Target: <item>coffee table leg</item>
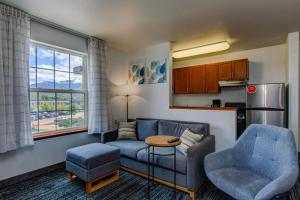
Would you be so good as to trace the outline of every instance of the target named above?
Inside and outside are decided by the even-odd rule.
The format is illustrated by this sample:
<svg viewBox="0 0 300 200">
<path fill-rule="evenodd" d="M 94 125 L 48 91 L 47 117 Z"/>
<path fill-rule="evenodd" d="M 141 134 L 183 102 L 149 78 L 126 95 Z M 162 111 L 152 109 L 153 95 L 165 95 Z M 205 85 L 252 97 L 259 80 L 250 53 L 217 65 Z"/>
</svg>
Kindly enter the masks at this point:
<svg viewBox="0 0 300 200">
<path fill-rule="evenodd" d="M 150 147 L 149 145 L 147 149 L 148 151 L 148 197 L 150 200 Z"/>
<path fill-rule="evenodd" d="M 152 184 L 150 185 L 154 185 L 155 184 L 154 181 L 154 166 L 155 168 L 154 161 L 154 146 L 152 146 L 152 154 L 153 152 L 152 157 Z"/>
<path fill-rule="evenodd" d="M 176 147 L 174 147 L 174 199 L 176 200 Z"/>
</svg>

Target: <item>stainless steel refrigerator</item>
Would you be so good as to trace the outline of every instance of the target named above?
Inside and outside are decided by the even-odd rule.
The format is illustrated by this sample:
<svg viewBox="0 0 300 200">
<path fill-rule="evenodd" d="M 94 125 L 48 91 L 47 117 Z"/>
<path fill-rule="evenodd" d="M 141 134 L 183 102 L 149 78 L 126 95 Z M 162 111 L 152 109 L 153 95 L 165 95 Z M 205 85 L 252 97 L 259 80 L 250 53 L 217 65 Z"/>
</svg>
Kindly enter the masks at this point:
<svg viewBox="0 0 300 200">
<path fill-rule="evenodd" d="M 285 83 L 275 83 L 273 84 L 251 84 L 247 85 L 246 90 L 247 94 L 246 99 L 246 110 L 247 126 L 254 123 L 259 124 L 265 124 L 274 125 L 282 127 L 286 127 L 286 102 Z"/>
</svg>

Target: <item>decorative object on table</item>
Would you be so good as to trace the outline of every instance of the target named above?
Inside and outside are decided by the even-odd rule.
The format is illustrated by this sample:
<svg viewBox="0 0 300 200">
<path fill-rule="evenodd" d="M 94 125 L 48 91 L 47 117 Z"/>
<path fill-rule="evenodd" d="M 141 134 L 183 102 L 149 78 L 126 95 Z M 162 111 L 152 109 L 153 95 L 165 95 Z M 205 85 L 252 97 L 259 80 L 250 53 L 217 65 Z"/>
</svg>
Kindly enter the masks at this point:
<svg viewBox="0 0 300 200">
<path fill-rule="evenodd" d="M 119 123 L 118 136 L 118 140 L 126 140 L 124 139 L 131 140 L 137 140 L 136 133 L 136 121 L 132 121 L 134 122 L 121 122 Z"/>
<path fill-rule="evenodd" d="M 142 60 L 131 65 L 128 71 L 128 76 L 129 84 L 141 85 L 142 84 L 148 84 L 165 83 L 167 79 L 167 58 L 163 58 L 161 59 L 148 59 Z"/>
<path fill-rule="evenodd" d="M 66 153 L 66 169 L 68 172 L 68 176 L 71 182 L 77 177 L 86 182 L 86 192 L 90 193 L 103 187 L 119 179 L 120 157 L 120 149 L 109 145 L 98 143 L 93 143 L 69 149 Z"/>
<path fill-rule="evenodd" d="M 205 169 L 207 176 L 213 184 L 236 199 L 252 199 L 256 200 L 278 198 L 282 194 L 288 192 L 297 181 L 299 170 L 297 155 L 297 151 L 293 134 L 290 130 L 283 128 L 272 126 L 253 124 L 248 127 L 233 146 L 225 150 L 207 155 L 204 160 Z"/>
<path fill-rule="evenodd" d="M 134 64 L 131 65 L 128 71 L 128 76 L 129 84 L 131 84 L 140 85 L 145 83 L 145 62 L 146 61 Z"/>
<path fill-rule="evenodd" d="M 126 98 L 126 120 L 128 123 L 129 113 L 129 106 L 128 108 L 129 100 L 129 96 L 134 95 L 135 93 L 133 86 L 128 84 L 125 84 L 118 87 L 118 95 L 121 96 L 125 96 Z"/>
<path fill-rule="evenodd" d="M 154 169 L 156 164 L 154 160 L 155 155 L 156 156 L 174 156 L 173 162 L 173 171 L 174 175 L 173 180 L 174 186 L 173 184 L 174 192 L 174 199 L 176 199 L 176 171 L 177 173 L 176 167 L 177 163 L 176 162 L 176 146 L 180 145 L 181 144 L 181 140 L 176 137 L 172 136 L 169 136 L 157 135 L 155 136 L 151 136 L 146 138 L 145 142 L 148 146 L 148 190 L 149 200 L 150 198 L 150 179 L 152 179 L 154 183 L 155 174 Z M 174 151 L 173 153 L 163 154 L 158 153 L 160 152 L 156 152 L 154 147 L 158 147 L 163 148 L 173 147 Z M 152 163 L 152 172 L 150 175 L 151 165 Z M 150 162 L 150 158 L 151 156 L 152 160 Z M 151 152 L 151 148 L 152 146 L 152 150 Z"/>
<path fill-rule="evenodd" d="M 191 130 L 187 129 L 183 132 L 183 133 L 180 139 L 183 142 L 178 146 L 176 147 L 178 151 L 179 151 L 185 155 L 186 157 L 187 155 L 187 150 L 192 146 L 200 142 L 204 136 L 202 135 L 204 134 L 193 133 Z"/>
</svg>

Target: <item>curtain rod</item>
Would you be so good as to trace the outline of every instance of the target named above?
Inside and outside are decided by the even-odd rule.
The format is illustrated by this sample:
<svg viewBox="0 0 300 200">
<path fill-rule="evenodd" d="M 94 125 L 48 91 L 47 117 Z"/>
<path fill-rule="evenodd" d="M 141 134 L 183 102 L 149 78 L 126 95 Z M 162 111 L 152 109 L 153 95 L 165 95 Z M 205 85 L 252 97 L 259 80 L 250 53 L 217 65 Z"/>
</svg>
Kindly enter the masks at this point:
<svg viewBox="0 0 300 200">
<path fill-rule="evenodd" d="M 74 30 L 57 24 L 41 18 L 37 17 L 33 15 L 30 15 L 30 19 L 35 22 L 45 25 L 58 30 L 74 35 L 80 37 L 87 39 L 91 36 L 88 35 Z M 96 38 L 103 41 L 105 41 L 102 39 Z"/>
</svg>

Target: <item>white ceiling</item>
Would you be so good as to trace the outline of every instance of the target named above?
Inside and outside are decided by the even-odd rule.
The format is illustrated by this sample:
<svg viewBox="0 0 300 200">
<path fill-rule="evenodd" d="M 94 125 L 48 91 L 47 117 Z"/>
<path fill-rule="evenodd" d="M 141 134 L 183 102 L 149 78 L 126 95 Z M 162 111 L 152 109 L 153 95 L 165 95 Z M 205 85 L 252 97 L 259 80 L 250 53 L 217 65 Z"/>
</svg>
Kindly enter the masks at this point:
<svg viewBox="0 0 300 200">
<path fill-rule="evenodd" d="M 143 47 L 166 41 L 170 41 L 174 42 L 174 50 L 182 49 L 226 40 L 230 42 L 232 46 L 231 51 L 243 50 L 279 44 L 285 42 L 287 33 L 299 30 L 300 26 L 300 0 L 0 0 L 0 1 L 14 6 L 24 10 L 35 16 L 45 19 L 80 32 L 98 37 L 108 41 L 109 45 L 126 51 L 130 51 Z"/>
</svg>

